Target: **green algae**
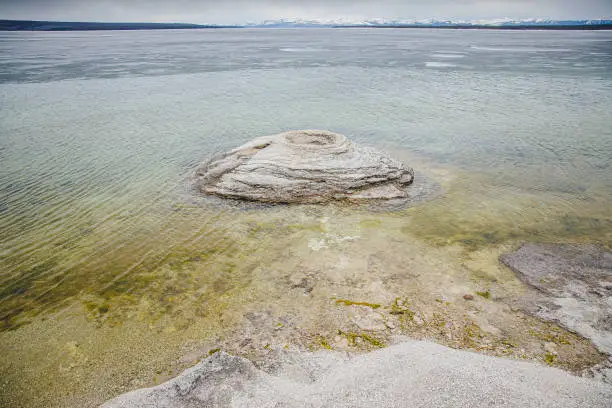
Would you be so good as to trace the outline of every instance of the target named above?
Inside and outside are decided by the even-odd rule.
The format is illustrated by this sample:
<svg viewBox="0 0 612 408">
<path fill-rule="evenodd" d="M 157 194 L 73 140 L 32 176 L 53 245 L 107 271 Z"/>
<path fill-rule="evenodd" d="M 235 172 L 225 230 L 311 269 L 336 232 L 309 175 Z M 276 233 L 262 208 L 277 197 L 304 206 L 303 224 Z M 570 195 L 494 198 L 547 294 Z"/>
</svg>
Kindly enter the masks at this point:
<svg viewBox="0 0 612 408">
<path fill-rule="evenodd" d="M 514 342 L 509 339 L 504 338 L 500 340 L 500 344 L 501 344 L 506 347 L 511 348 L 516 348 L 518 347 L 517 343 Z"/>
<path fill-rule="evenodd" d="M 315 340 L 317 344 L 323 348 L 328 350 L 332 350 L 333 349 L 329 342 L 328 341 L 324 336 L 316 336 Z"/>
<path fill-rule="evenodd" d="M 378 348 L 382 348 L 387 347 L 385 343 L 379 340 L 374 337 L 364 333 L 361 333 L 359 336 L 365 341 L 371 345 Z"/>
<path fill-rule="evenodd" d="M 488 291 L 478 291 L 474 292 L 477 293 L 475 294 L 485 299 L 491 299 L 491 295 L 490 291 L 486 290 Z"/>
<path fill-rule="evenodd" d="M 398 297 L 394 299 L 392 304 L 385 309 L 390 309 L 389 313 L 392 315 L 399 315 L 404 322 L 407 320 L 414 321 L 415 313 L 408 307 L 410 303 L 407 298 L 402 298 Z"/>
<path fill-rule="evenodd" d="M 382 341 L 368 334 L 364 333 L 346 332 L 339 329 L 337 334 L 347 339 L 349 346 L 354 347 L 358 347 L 360 341 L 367 347 L 383 348 L 387 345 Z"/>
<path fill-rule="evenodd" d="M 480 327 L 475 322 L 471 321 L 466 325 L 464 327 L 464 331 L 465 335 L 471 339 L 476 338 L 482 338 L 484 337 L 484 333 Z"/>
<path fill-rule="evenodd" d="M 218 228 L 200 228 L 190 235 L 186 235 L 170 245 L 150 239 L 146 247 L 138 240 L 125 243 L 121 251 L 91 258 L 90 262 L 73 262 L 78 257 L 87 258 L 87 254 L 79 251 L 59 251 L 55 256 L 37 264 L 21 273 L 22 279 L 3 289 L 3 301 L 0 310 L 2 317 L 0 331 L 13 330 L 26 324 L 34 317 L 41 313 L 48 314 L 73 301 L 81 301 L 90 319 L 100 324 L 120 324 L 122 320 L 133 314 L 130 310 L 140 308 L 140 315 L 144 306 L 150 319 L 155 320 L 166 314 L 175 314 L 179 304 L 190 303 L 208 293 L 214 298 L 247 285 L 251 262 L 247 261 L 253 245 L 237 240 L 235 235 Z M 96 234 L 89 234 L 84 239 L 96 240 Z M 94 248 L 81 242 L 80 246 Z"/>
<path fill-rule="evenodd" d="M 345 299 L 339 299 L 335 300 L 336 305 L 353 306 L 363 306 L 368 307 L 373 309 L 377 309 L 381 307 L 381 306 L 382 305 L 373 303 L 365 302 L 353 301 Z"/>
</svg>

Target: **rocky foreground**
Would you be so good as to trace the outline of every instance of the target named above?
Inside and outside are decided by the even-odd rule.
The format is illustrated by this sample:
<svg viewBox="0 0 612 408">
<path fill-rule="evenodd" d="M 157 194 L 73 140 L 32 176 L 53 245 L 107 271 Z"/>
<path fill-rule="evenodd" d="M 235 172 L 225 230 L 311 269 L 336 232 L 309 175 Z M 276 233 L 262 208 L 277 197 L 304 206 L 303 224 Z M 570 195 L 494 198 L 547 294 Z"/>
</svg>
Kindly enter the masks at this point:
<svg viewBox="0 0 612 408">
<path fill-rule="evenodd" d="M 413 183 L 414 171 L 402 163 L 377 150 L 354 144 L 343 135 L 326 131 L 304 130 L 288 132 L 276 135 L 259 137 L 237 148 L 205 162 L 198 170 L 196 175 L 198 188 L 204 193 L 228 198 L 275 203 L 312 203 L 346 199 L 361 201 L 375 199 L 406 199 L 409 195 L 407 187 Z"/>
<path fill-rule="evenodd" d="M 302 353 L 279 352 L 276 357 L 279 361 L 276 371 L 269 373 L 259 370 L 249 360 L 218 352 L 170 381 L 154 388 L 142 389 L 126 394 L 104 404 L 103 408 L 171 407 L 176 408 L 199 407 L 457 407 L 492 407 L 608 407 L 612 397 L 612 386 L 592 380 L 572 376 L 560 370 L 522 361 L 508 360 L 453 349 L 427 342 L 409 341 L 370 353 L 349 358 L 344 354 L 332 352 Z"/>
</svg>

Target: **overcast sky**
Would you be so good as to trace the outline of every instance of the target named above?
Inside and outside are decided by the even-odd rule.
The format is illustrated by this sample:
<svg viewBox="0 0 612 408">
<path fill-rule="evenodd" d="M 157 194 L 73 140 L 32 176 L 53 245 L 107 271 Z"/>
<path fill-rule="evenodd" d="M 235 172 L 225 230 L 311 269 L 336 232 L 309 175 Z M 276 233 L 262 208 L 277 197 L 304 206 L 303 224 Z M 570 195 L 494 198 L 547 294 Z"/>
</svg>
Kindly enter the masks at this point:
<svg viewBox="0 0 612 408">
<path fill-rule="evenodd" d="M 16 19 L 86 21 L 122 21 L 181 22 L 227 24 L 240 24 L 248 21 L 257 22 L 268 19 L 288 18 L 321 19 L 401 18 L 410 19 L 452 19 L 525 18 L 582 19 L 608 17 L 612 16 L 612 0 L 368 0 L 174 0 L 0 0 L 0 19 Z"/>
</svg>

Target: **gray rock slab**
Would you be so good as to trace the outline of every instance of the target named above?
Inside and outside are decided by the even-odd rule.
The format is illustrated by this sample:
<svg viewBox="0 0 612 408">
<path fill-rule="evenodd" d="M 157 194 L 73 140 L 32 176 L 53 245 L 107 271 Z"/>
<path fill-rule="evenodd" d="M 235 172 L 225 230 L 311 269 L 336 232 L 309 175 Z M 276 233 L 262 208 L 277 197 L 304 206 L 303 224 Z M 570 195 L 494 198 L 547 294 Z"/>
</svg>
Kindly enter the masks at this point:
<svg viewBox="0 0 612 408">
<path fill-rule="evenodd" d="M 384 153 L 374 149 L 357 145 L 341 134 L 316 130 L 289 131 L 276 135 L 259 137 L 231 151 L 218 155 L 203 163 L 196 172 L 196 185 L 202 193 L 229 198 L 274 203 L 315 203 L 333 200 L 381 200 L 404 199 L 409 197 L 408 188 L 414 180 L 414 170 Z"/>
<path fill-rule="evenodd" d="M 552 407 L 609 407 L 612 400 L 612 386 L 595 380 L 576 377 L 557 369 L 523 361 L 508 360 L 449 348 L 428 342 L 410 341 L 362 355 L 350 356 L 334 352 L 302 353 L 289 352 L 274 354 L 280 362 L 274 373 L 267 373 L 258 369 L 248 360 L 219 352 L 173 379 L 157 387 L 138 390 L 125 394 L 104 404 L 102 408 L 187 407 L 372 407 Z"/>
<path fill-rule="evenodd" d="M 563 326 L 590 339 L 603 353 L 612 354 L 612 254 L 594 245 L 576 245 L 528 243 L 522 245 L 518 250 L 500 257 L 501 262 L 511 268 L 522 281 L 539 290 L 538 295 L 529 300 L 533 312 L 542 319 L 557 322 Z"/>
</svg>

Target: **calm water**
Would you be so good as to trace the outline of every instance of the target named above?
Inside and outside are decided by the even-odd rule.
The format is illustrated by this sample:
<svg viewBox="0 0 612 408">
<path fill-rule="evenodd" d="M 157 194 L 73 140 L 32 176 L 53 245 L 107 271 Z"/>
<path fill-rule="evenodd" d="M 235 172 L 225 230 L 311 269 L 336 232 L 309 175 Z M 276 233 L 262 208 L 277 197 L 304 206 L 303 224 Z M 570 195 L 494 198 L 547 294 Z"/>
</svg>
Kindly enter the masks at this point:
<svg viewBox="0 0 612 408">
<path fill-rule="evenodd" d="M 577 240 L 612 244 L 612 32 L 542 32 L 350 29 L 274 30 L 270 29 L 85 33 L 0 33 L 0 274 L 2 331 L 20 331 L 40 315 L 81 301 L 94 320 L 109 315 L 119 321 L 135 319 L 128 306 L 148 293 L 148 313 L 156 318 L 180 309 L 173 298 L 190 305 L 195 293 L 212 298 L 249 279 L 233 272 L 238 266 L 270 256 L 260 234 L 254 239 L 253 230 L 265 229 L 268 239 L 275 242 L 289 231 L 313 229 L 332 210 L 322 207 L 286 207 L 248 211 L 209 203 L 191 194 L 188 174 L 205 157 L 258 136 L 294 129 L 319 128 L 343 133 L 359 142 L 391 151 L 438 180 L 448 192 L 438 200 L 390 216 L 398 227 L 406 226 L 417 237 L 433 244 L 494 245 L 511 240 Z M 166 269 L 191 262 L 205 262 L 210 277 L 170 276 Z M 340 229 L 347 229 L 357 210 L 333 209 Z"/>
</svg>

